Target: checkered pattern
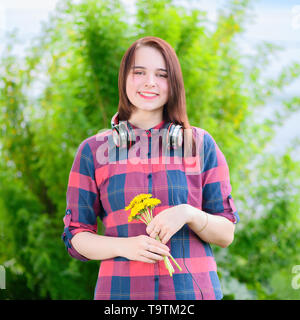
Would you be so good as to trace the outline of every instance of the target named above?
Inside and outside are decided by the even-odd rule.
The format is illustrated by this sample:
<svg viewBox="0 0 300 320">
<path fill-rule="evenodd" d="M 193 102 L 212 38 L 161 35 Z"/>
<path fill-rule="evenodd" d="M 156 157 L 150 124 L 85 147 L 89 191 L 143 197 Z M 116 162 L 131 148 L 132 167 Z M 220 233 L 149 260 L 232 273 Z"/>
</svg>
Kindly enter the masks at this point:
<svg viewBox="0 0 300 320">
<path fill-rule="evenodd" d="M 201 128 L 192 127 L 193 135 L 201 142 L 194 166 L 184 161 L 178 161 L 178 154 L 171 150 L 170 163 L 162 164 L 162 156 L 159 152 L 160 162 L 155 163 L 150 162 L 140 163 L 122 162 L 128 154 L 118 149 L 116 159 L 110 160 L 113 146 L 111 129 L 88 138 L 81 143 L 77 151 L 69 177 L 67 192 L 67 205 L 62 236 L 68 252 L 73 257 L 82 261 L 89 260 L 77 252 L 72 246 L 70 241 L 75 234 L 85 230 L 97 234 L 97 219 L 101 219 L 105 227 L 105 236 L 118 237 L 131 237 L 146 234 L 146 226 L 143 222 L 135 221 L 128 223 L 128 213 L 124 209 L 137 194 L 148 193 L 161 200 L 161 204 L 154 209 L 154 216 L 170 207 L 185 203 L 189 204 L 210 214 L 224 216 L 235 224 L 240 220 L 232 198 L 228 167 L 224 156 L 210 134 Z M 204 299 L 222 299 L 222 292 L 217 272 L 217 268 L 210 245 L 202 240 L 186 224 L 167 243 L 173 256 L 182 268 L 181 272 L 174 266 L 175 272 L 171 278 L 162 261 L 152 264 L 129 260 L 123 257 L 118 257 L 101 261 L 94 299 L 104 300 L 108 299 L 115 300 L 194 300 L 203 299 L 198 286 L 200 286 Z M 153 130 L 165 128 L 167 123 L 162 121 L 158 126 L 143 132 L 149 143 L 147 158 L 151 159 L 151 143 Z M 107 144 L 110 148 L 103 153 L 110 161 L 106 163 L 99 163 L 99 156 Z M 135 161 L 144 156 L 137 152 Z M 139 129 L 132 125 L 134 130 Z M 181 154 L 181 160 L 185 159 Z"/>
</svg>

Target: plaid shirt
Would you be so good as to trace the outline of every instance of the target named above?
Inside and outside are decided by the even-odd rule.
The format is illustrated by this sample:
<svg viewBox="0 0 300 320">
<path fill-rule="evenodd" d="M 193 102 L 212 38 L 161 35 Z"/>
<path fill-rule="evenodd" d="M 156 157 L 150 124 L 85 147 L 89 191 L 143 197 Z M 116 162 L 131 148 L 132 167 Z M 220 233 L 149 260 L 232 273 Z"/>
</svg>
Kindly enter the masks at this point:
<svg viewBox="0 0 300 320">
<path fill-rule="evenodd" d="M 146 153 L 139 147 L 131 163 L 128 159 L 129 152 L 115 147 L 112 140 L 112 130 L 107 130 L 84 140 L 78 148 L 69 177 L 67 192 L 67 206 L 64 218 L 64 230 L 62 237 L 68 252 L 71 256 L 82 261 L 88 261 L 72 247 L 70 240 L 76 234 L 85 230 L 97 234 L 97 216 L 101 219 L 105 228 L 104 236 L 119 237 L 131 237 L 143 234 L 148 236 L 144 222 L 134 220 L 128 224 L 128 213 L 124 209 L 137 194 L 150 193 L 162 203 L 153 210 L 153 216 L 170 207 L 186 203 L 208 213 L 225 217 L 234 223 L 238 223 L 239 219 L 232 197 L 228 166 L 223 154 L 210 134 L 201 128 L 192 127 L 192 131 L 198 142 L 199 153 L 194 159 L 194 164 L 187 162 L 188 158 L 171 149 L 169 156 L 170 161 L 163 163 L 161 148 L 163 144 L 159 142 L 159 158 L 153 157 L 154 133 L 164 129 L 167 123 L 163 121 L 149 130 L 142 130 L 132 125 L 133 129 L 141 133 L 135 143 L 144 141 L 143 146 L 147 145 Z M 184 225 L 180 230 L 173 235 L 166 245 L 170 248 L 170 252 L 182 268 L 181 272 L 174 266 L 175 272 L 171 278 L 162 260 L 154 264 L 129 260 L 123 257 L 108 259 L 101 262 L 93 299 L 104 300 L 179 300 L 222 299 L 223 295 L 217 273 L 217 267 L 210 245 L 199 238 L 188 226 Z"/>
</svg>

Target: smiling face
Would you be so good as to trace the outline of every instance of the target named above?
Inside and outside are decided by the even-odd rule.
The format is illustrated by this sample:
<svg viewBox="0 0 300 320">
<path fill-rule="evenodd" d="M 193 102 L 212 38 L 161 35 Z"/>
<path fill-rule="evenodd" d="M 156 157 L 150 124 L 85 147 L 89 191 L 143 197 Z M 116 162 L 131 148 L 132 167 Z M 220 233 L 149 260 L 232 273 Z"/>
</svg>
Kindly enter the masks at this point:
<svg viewBox="0 0 300 320">
<path fill-rule="evenodd" d="M 152 47 L 145 46 L 137 49 L 135 53 L 135 58 L 127 77 L 126 84 L 126 91 L 129 101 L 138 109 L 146 111 L 157 111 L 161 108 L 161 112 L 168 99 L 168 85 L 166 65 L 163 57 L 159 50 Z"/>
</svg>

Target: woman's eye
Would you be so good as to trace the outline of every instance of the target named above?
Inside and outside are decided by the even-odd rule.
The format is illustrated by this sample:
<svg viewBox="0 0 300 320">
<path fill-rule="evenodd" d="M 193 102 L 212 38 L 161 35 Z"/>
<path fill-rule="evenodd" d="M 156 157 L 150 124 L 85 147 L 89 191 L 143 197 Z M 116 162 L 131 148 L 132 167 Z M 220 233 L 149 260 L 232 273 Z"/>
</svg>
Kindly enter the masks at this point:
<svg viewBox="0 0 300 320">
<path fill-rule="evenodd" d="M 140 75 L 144 73 L 141 71 L 136 71 L 135 70 L 134 74 Z M 169 77 L 165 74 L 159 74 L 159 77 L 163 77 L 166 78 Z"/>
</svg>

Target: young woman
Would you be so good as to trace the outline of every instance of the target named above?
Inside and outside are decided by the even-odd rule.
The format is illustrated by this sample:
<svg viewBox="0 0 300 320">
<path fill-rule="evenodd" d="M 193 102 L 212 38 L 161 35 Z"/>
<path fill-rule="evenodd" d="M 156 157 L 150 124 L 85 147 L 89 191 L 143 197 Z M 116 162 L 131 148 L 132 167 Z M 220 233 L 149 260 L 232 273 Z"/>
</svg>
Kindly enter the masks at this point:
<svg viewBox="0 0 300 320">
<path fill-rule="evenodd" d="M 174 49 L 165 41 L 156 37 L 144 37 L 134 42 L 128 49 L 122 59 L 119 74 L 119 102 L 118 111 L 112 120 L 112 128 L 86 139 L 80 144 L 70 173 L 67 192 L 67 207 L 64 219 L 65 228 L 62 237 L 71 256 L 82 261 L 92 260 L 101 260 L 100 268 L 94 298 L 101 300 L 109 299 L 178 300 L 219 299 L 223 297 L 215 263 L 210 243 L 223 247 L 227 246 L 233 241 L 235 224 L 239 219 L 231 194 L 231 188 L 227 163 L 223 154 L 210 134 L 201 128 L 189 126 L 186 110 L 184 85 L 180 65 Z M 154 218 L 148 226 L 138 221 L 128 222 L 128 213 L 124 209 L 136 195 L 141 193 L 150 194 L 161 200 L 161 204 L 154 209 Z M 171 278 L 165 267 L 162 256 L 171 254 L 183 269 L 177 269 Z M 105 227 L 104 235 L 97 234 L 97 216 L 101 219 Z M 192 144 L 192 157 L 188 156 L 183 146 Z M 155 134 L 162 133 L 162 138 L 155 144 Z M 191 158 L 198 160 L 191 165 Z M 162 242 L 155 240 L 157 234 Z M 167 157 L 163 151 L 168 149 Z"/>
</svg>

